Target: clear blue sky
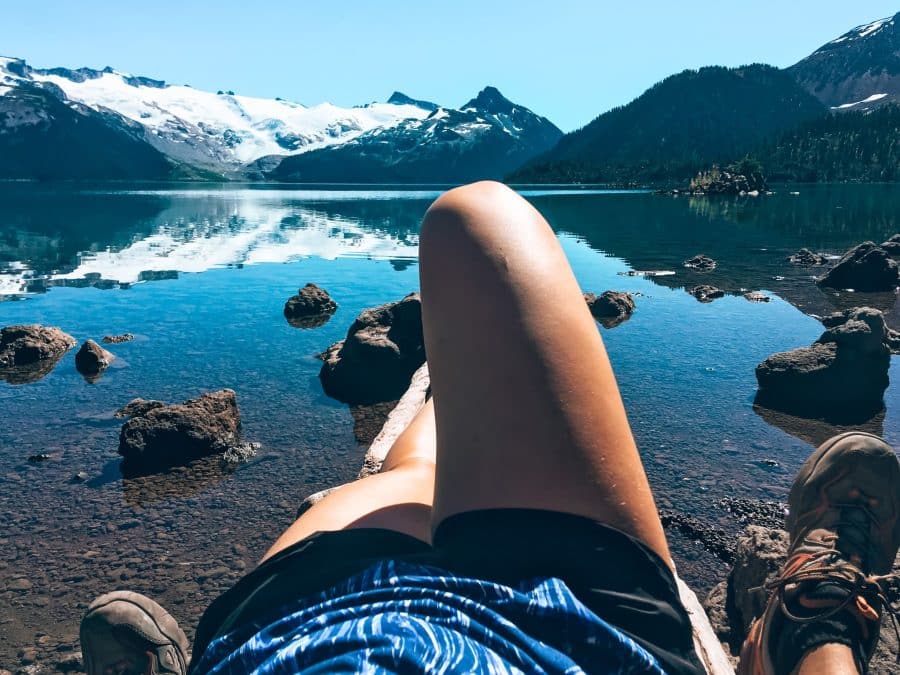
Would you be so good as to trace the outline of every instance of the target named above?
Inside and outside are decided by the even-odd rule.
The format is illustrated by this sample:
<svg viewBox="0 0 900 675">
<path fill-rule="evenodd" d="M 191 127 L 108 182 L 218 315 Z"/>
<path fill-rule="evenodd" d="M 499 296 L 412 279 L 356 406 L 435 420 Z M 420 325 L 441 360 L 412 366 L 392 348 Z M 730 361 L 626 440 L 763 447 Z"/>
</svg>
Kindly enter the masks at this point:
<svg viewBox="0 0 900 675">
<path fill-rule="evenodd" d="M 210 90 L 231 89 L 241 94 L 285 98 L 309 104 L 328 101 L 344 106 L 386 99 L 394 89 L 446 105 L 460 106 L 486 84 L 496 85 L 507 97 L 545 115 L 566 131 L 582 126 L 604 110 L 629 101 L 662 77 L 684 69 L 713 64 L 739 65 L 755 61 L 788 66 L 852 27 L 900 11 L 900 0 L 758 0 L 754 2 L 643 0 L 422 0 L 418 2 L 393 0 L 195 0 L 135 2 L 86 0 L 4 2 L 0 14 L 0 54 L 21 57 L 36 66 L 112 66 L 120 70 Z"/>
</svg>

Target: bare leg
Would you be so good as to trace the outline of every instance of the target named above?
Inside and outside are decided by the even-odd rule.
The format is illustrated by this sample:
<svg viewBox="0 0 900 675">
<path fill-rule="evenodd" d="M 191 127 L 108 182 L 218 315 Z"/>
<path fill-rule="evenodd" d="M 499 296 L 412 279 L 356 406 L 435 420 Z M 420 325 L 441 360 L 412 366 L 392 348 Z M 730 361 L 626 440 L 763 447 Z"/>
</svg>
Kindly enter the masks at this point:
<svg viewBox="0 0 900 675">
<path fill-rule="evenodd" d="M 600 520 L 640 539 L 667 561 L 671 561 L 665 538 L 601 336 L 555 235 L 539 213 L 513 191 L 497 183 L 484 182 L 452 190 L 437 200 L 427 212 L 420 237 L 420 270 L 425 338 L 436 408 L 437 434 L 437 473 L 432 527 L 436 528 L 445 517 L 470 510 L 511 507 L 548 509 Z"/>
<path fill-rule="evenodd" d="M 420 410 L 407 428 L 394 443 L 385 459 L 381 472 L 341 487 L 308 510 L 285 531 L 265 555 L 263 560 L 316 532 L 368 527 L 389 529 L 405 533 L 425 541 L 430 541 L 431 504 L 433 498 L 435 467 L 435 427 L 434 406 L 431 399 Z"/>
<path fill-rule="evenodd" d="M 795 672 L 799 675 L 858 675 L 858 670 L 851 649 L 845 645 L 837 644 L 825 644 L 814 649 L 806 654 L 801 660 Z"/>
</svg>

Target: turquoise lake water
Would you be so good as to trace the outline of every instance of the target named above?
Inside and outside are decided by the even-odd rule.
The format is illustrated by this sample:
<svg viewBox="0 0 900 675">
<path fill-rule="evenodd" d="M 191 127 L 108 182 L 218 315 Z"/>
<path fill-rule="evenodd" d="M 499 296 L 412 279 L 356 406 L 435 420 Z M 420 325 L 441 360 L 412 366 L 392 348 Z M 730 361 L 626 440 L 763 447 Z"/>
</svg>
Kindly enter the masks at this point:
<svg viewBox="0 0 900 675">
<path fill-rule="evenodd" d="M 60 327 L 80 340 L 131 331 L 138 339 L 109 348 L 119 359 L 94 385 L 76 373 L 71 351 L 48 376 L 27 385 L 0 384 L 0 610 L 0 632 L 12 637 L 0 651 L 0 666 L 40 631 L 67 640 L 77 629 L 77 617 L 95 594 L 118 587 L 154 594 L 192 629 L 199 610 L 257 559 L 290 520 L 304 496 L 355 476 L 366 448 L 354 435 L 354 412 L 321 393 L 316 355 L 342 336 L 361 309 L 400 298 L 418 287 L 417 234 L 421 216 L 440 190 L 293 190 L 262 188 L 109 189 L 7 184 L 0 186 L 0 324 L 39 323 Z M 659 505 L 691 514 L 730 531 L 739 527 L 717 503 L 726 496 L 783 501 L 794 472 L 817 442 L 835 430 L 827 425 L 754 411 L 755 366 L 770 353 L 809 344 L 823 331 L 814 315 L 865 303 L 882 309 L 897 327 L 896 294 L 825 293 L 812 284 L 813 269 L 792 267 L 784 258 L 802 246 L 835 255 L 866 239 L 881 241 L 900 230 L 900 189 L 890 186 L 797 186 L 760 199 L 671 198 L 643 193 L 523 191 L 551 222 L 585 291 L 623 290 L 637 294 L 634 318 L 603 333 Z M 116 409 L 135 397 L 179 401 L 224 386 L 236 390 L 246 439 L 262 443 L 259 459 L 232 472 L 211 461 L 165 475 L 125 482 L 118 472 Z M 285 300 L 309 281 L 328 290 L 340 307 L 328 324 L 313 330 L 293 329 L 281 315 Z M 677 560 L 700 588 L 725 574 L 724 564 L 673 534 Z M 892 385 L 885 394 L 886 411 L 869 426 L 900 444 L 900 387 Z M 705 275 L 684 269 L 681 261 L 702 251 L 719 261 L 719 268 Z M 684 289 L 708 282 L 733 294 L 703 305 Z M 670 270 L 674 275 L 651 278 L 623 275 L 630 270 Z M 741 293 L 753 290 L 772 296 L 769 303 L 750 303 Z M 29 589 L 3 590 L 24 573 L 33 584 Z M 26 460 L 39 452 L 51 457 L 38 465 Z M 71 480 L 81 470 L 90 476 L 84 483 Z M 896 359 L 890 377 L 900 383 Z"/>
</svg>

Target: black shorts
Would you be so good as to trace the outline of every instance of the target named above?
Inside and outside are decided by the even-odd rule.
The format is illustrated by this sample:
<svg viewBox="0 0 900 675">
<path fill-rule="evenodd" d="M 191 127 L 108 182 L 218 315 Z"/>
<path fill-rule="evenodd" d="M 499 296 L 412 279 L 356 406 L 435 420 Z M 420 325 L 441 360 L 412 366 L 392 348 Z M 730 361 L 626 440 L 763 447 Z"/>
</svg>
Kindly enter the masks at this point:
<svg viewBox="0 0 900 675">
<path fill-rule="evenodd" d="M 457 575 L 512 585 L 529 578 L 550 576 L 562 579 L 578 599 L 600 617 L 622 631 L 655 656 L 667 673 L 705 674 L 694 650 L 690 620 L 680 601 L 674 576 L 659 556 L 637 540 L 609 526 L 582 517 L 550 511 L 519 509 L 499 509 L 468 512 L 445 519 L 436 531 L 432 547 L 408 535 L 381 529 L 357 529 L 315 534 L 271 557 L 211 604 L 203 616 L 197 630 L 193 653 L 197 663 L 211 640 L 247 623 L 275 620 L 284 604 L 325 590 L 369 567 L 373 562 L 386 559 L 403 560 L 439 567 Z"/>
</svg>

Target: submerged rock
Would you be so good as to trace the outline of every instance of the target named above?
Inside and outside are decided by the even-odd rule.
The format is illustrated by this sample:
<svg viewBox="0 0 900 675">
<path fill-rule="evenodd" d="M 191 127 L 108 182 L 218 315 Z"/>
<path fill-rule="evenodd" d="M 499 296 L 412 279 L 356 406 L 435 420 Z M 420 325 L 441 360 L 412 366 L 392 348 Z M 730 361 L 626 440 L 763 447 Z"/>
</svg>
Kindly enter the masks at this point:
<svg viewBox="0 0 900 675">
<path fill-rule="evenodd" d="M 135 336 L 130 333 L 126 333 L 118 335 L 107 335 L 102 338 L 102 342 L 106 344 L 118 344 L 128 342 L 134 340 Z"/>
<path fill-rule="evenodd" d="M 898 263 L 892 259 L 886 250 L 872 242 L 865 242 L 846 252 L 830 270 L 815 281 L 820 286 L 838 289 L 850 289 L 863 292 L 891 291 L 898 286 Z"/>
<path fill-rule="evenodd" d="M 717 262 L 713 259 L 703 254 L 699 254 L 684 261 L 683 265 L 684 267 L 698 271 L 709 271 L 714 270 L 717 266 Z"/>
<path fill-rule="evenodd" d="M 687 292 L 699 301 L 703 303 L 708 303 L 725 296 L 725 292 L 719 288 L 709 285 L 699 285 L 687 290 Z"/>
<path fill-rule="evenodd" d="M 76 369 L 90 382 L 95 382 L 116 357 L 93 340 L 89 339 L 84 343 L 75 356 Z"/>
<path fill-rule="evenodd" d="M 298 294 L 288 299 L 284 307 L 284 315 L 292 326 L 302 328 L 312 328 L 320 326 L 327 322 L 337 309 L 337 305 L 327 292 L 313 283 L 309 283 L 299 290 Z"/>
<path fill-rule="evenodd" d="M 606 291 L 599 296 L 592 293 L 585 293 L 584 298 L 593 316 L 606 328 L 612 328 L 629 319 L 635 310 L 635 304 L 632 294 L 626 292 Z"/>
<path fill-rule="evenodd" d="M 332 345 L 320 356 L 323 360 L 320 377 L 325 393 L 333 398 L 349 404 L 368 404 L 399 399 L 405 391 L 412 375 L 426 360 L 421 320 L 421 302 L 417 293 L 412 293 L 401 300 L 363 311 L 352 324 L 345 339 Z"/>
<path fill-rule="evenodd" d="M 806 417 L 867 418 L 883 406 L 883 394 L 888 384 L 888 370 L 890 363 L 890 349 L 888 343 L 888 330 L 881 311 L 864 307 L 827 317 L 827 329 L 813 345 L 772 355 L 756 367 L 756 375 L 759 386 L 756 404 Z"/>
<path fill-rule="evenodd" d="M 823 255 L 815 253 L 806 248 L 801 248 L 798 252 L 788 257 L 786 260 L 793 264 L 804 266 L 820 266 L 826 264 L 828 259 Z"/>
<path fill-rule="evenodd" d="M 76 344 L 76 339 L 55 327 L 46 327 L 36 324 L 6 326 L 0 332 L 0 378 L 12 384 L 22 384 L 36 381 L 47 375 L 51 371 L 66 352 Z"/>
<path fill-rule="evenodd" d="M 123 472 L 132 473 L 158 470 L 187 463 L 195 459 L 228 451 L 240 443 L 240 416 L 234 391 L 229 389 L 204 394 L 180 404 L 156 406 L 136 406 L 130 403 L 132 418 L 123 425 L 120 434 L 118 452 L 124 456 Z"/>
</svg>

